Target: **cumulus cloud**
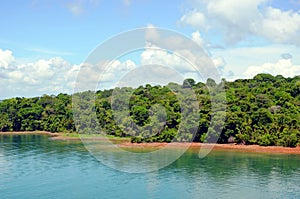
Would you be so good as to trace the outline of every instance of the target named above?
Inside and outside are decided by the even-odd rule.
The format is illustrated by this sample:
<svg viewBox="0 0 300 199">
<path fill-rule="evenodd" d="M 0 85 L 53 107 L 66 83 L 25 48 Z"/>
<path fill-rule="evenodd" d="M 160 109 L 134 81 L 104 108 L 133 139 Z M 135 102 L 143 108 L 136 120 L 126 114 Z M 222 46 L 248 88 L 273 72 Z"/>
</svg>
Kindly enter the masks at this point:
<svg viewBox="0 0 300 199">
<path fill-rule="evenodd" d="M 219 80 L 220 76 L 221 68 L 225 65 L 225 61 L 221 57 L 213 58 L 206 56 L 201 55 L 197 56 L 187 49 L 178 50 L 173 52 L 169 52 L 156 46 L 150 45 L 148 44 L 147 48 L 141 53 L 141 65 L 156 66 L 162 66 L 166 67 L 170 69 L 170 71 L 175 71 L 180 74 L 182 78 L 193 78 L 197 81 L 205 81 L 209 77 Z M 174 81 L 170 75 L 170 72 L 166 72 L 160 75 L 170 82 Z M 181 81 L 176 83 L 182 83 Z"/>
<path fill-rule="evenodd" d="M 274 42 L 281 43 L 289 43 L 293 44 L 300 45 L 300 40 L 299 36 L 300 32 L 300 13 L 291 10 L 287 11 L 283 11 L 279 9 L 270 7 L 264 9 L 263 16 L 261 22 L 255 31 L 258 35 L 261 35 L 265 37 Z"/>
<path fill-rule="evenodd" d="M 199 46 L 203 47 L 205 42 L 204 41 L 204 40 L 201 36 L 200 32 L 198 31 L 196 31 L 192 33 L 192 40 L 198 44 Z"/>
<path fill-rule="evenodd" d="M 122 62 L 118 60 L 113 60 L 111 64 L 109 69 L 107 69 L 111 72 L 116 73 L 119 71 L 128 71 L 133 70 L 136 66 L 136 64 L 131 60 L 127 60 L 123 62 Z"/>
<path fill-rule="evenodd" d="M 225 60 L 221 57 L 216 57 L 212 59 L 213 62 L 216 67 L 219 68 L 224 67 L 226 64 Z"/>
<path fill-rule="evenodd" d="M 14 57 L 12 51 L 0 49 L 0 79 L 1 77 L 0 85 L 0 99 L 16 96 L 37 96 L 45 94 L 70 93 L 74 91 L 75 86 L 84 85 L 84 90 L 89 90 L 96 89 L 99 82 L 104 83 L 108 85 L 112 85 L 128 72 L 136 68 L 135 62 L 131 60 L 127 60 L 123 61 L 115 60 L 104 61 L 95 65 L 87 64 L 89 63 L 76 64 L 72 64 L 60 57 L 55 57 L 48 59 L 41 59 L 26 63 L 18 63 L 21 61 Z"/>
<path fill-rule="evenodd" d="M 156 64 L 164 66 L 170 67 L 178 71 L 182 75 L 194 73 L 200 73 L 203 77 L 203 79 L 209 78 L 219 79 L 219 74 L 211 59 L 206 51 L 202 47 L 208 44 L 204 41 L 199 31 L 192 32 L 191 39 L 187 39 L 186 37 L 175 34 L 169 31 L 164 31 L 157 29 L 153 26 L 150 26 L 146 32 L 146 42 L 145 51 L 141 55 L 141 64 L 143 65 Z"/>
<path fill-rule="evenodd" d="M 203 30 L 207 29 L 206 19 L 205 18 L 204 14 L 195 10 L 188 12 L 180 18 L 180 20 L 181 24 L 186 25 L 188 25 L 197 28 L 199 30 Z"/>
<path fill-rule="evenodd" d="M 239 78 L 245 78 L 244 74 L 248 67 L 253 66 L 260 66 L 266 63 L 275 63 L 281 59 L 291 59 L 294 65 L 299 65 L 300 61 L 300 57 L 294 55 L 299 55 L 300 51 L 299 47 L 292 45 L 286 45 L 280 44 L 282 45 L 273 44 L 275 45 L 261 46 L 234 47 L 224 49 L 214 50 L 213 55 L 213 60 L 215 64 L 219 69 L 218 64 L 215 59 L 222 59 L 225 63 L 223 69 L 224 73 L 231 71 L 233 71 L 235 75 L 233 79 L 231 74 L 231 80 Z M 225 74 L 225 79 L 229 78 Z M 300 75 L 299 73 L 294 75 Z"/>
<path fill-rule="evenodd" d="M 191 26 L 200 31 L 209 30 L 213 30 L 222 34 L 224 41 L 232 44 L 246 39 L 250 36 L 257 36 L 262 37 L 272 42 L 293 44 L 300 45 L 300 37 L 298 36 L 300 33 L 300 13 L 292 10 L 284 11 L 267 5 L 268 0 L 243 0 L 243 2 L 232 0 L 212 0 L 208 1 L 202 0 L 198 0 L 193 10 L 185 13 L 180 19 L 180 23 Z"/>
<path fill-rule="evenodd" d="M 294 65 L 291 59 L 280 59 L 275 63 L 265 63 L 259 66 L 252 66 L 248 67 L 248 68 L 244 74 L 246 77 L 251 78 L 257 74 L 262 73 L 266 73 L 274 75 L 282 75 L 286 77 L 293 77 L 300 74 L 300 65 Z"/>
<path fill-rule="evenodd" d="M 141 64 L 144 65 L 159 65 L 169 67 L 171 67 L 181 72 L 194 72 L 196 71 L 195 67 L 191 66 L 193 65 L 187 61 L 185 57 L 181 57 L 183 53 L 178 54 L 173 52 L 169 52 L 156 46 L 155 46 L 148 44 L 148 45 L 145 50 L 141 54 Z"/>
<path fill-rule="evenodd" d="M 122 76 L 126 75 L 129 72 L 137 67 L 135 62 L 131 60 L 125 60 L 124 62 L 117 60 L 108 60 L 106 61 L 101 61 L 96 64 L 85 63 L 81 64 L 80 70 L 75 84 L 76 91 L 94 90 L 112 88 L 116 83 L 122 79 Z"/>
<path fill-rule="evenodd" d="M 8 69 L 9 66 L 14 62 L 14 58 L 12 54 L 12 51 L 8 50 L 4 50 L 0 49 L 0 68 Z"/>
<path fill-rule="evenodd" d="M 72 90 L 70 82 L 74 82 L 77 72 L 78 66 L 70 64 L 70 63 L 59 57 L 55 57 L 50 59 L 41 59 L 33 62 L 18 64 L 18 60 L 14 57 L 11 51 L 7 50 L 0 50 L 0 54 L 1 72 L 2 76 L 0 84 L 0 98 L 10 97 L 15 96 L 24 96 L 41 95 L 45 93 L 50 93 L 69 92 Z"/>
</svg>

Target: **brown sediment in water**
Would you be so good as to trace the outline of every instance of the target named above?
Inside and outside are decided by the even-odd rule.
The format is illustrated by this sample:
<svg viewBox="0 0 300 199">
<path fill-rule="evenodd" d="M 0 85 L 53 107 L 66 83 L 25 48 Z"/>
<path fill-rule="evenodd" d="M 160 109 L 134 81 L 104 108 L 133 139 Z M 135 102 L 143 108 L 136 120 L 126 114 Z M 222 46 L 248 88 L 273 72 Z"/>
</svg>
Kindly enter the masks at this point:
<svg viewBox="0 0 300 199">
<path fill-rule="evenodd" d="M 92 137 L 74 137 L 61 133 L 53 133 L 45 131 L 22 131 L 18 132 L 0 132 L 0 135 L 20 135 L 33 134 L 47 135 L 51 137 L 50 140 L 79 140 L 83 139 L 90 140 L 88 139 L 95 140 L 104 141 L 108 139 L 111 141 L 116 143 L 119 147 L 124 148 L 140 148 L 145 149 L 150 148 L 155 149 L 159 149 L 163 148 L 167 146 L 171 148 L 173 147 L 176 148 L 181 147 L 188 148 L 194 150 L 199 150 L 200 148 L 224 151 L 250 152 L 260 153 L 281 154 L 295 154 L 300 155 L 300 146 L 294 147 L 296 148 L 277 146 L 267 146 L 251 145 L 229 144 L 218 144 L 196 143 L 197 142 L 189 143 L 185 142 L 161 143 L 134 143 L 128 142 L 128 138 L 124 139 L 125 138 L 112 138 L 96 137 L 98 136 Z"/>
</svg>

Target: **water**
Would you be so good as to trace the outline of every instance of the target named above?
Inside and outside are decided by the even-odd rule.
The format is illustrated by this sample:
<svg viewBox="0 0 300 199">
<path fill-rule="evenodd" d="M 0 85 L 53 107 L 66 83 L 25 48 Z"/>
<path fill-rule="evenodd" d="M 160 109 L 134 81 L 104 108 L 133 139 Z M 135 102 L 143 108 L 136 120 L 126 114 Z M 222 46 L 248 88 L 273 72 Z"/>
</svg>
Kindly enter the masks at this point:
<svg viewBox="0 0 300 199">
<path fill-rule="evenodd" d="M 0 198 L 300 198 L 300 155 L 279 155 L 214 151 L 202 160 L 198 158 L 198 151 L 192 150 L 187 151 L 182 157 L 172 164 L 158 171 L 144 174 L 133 174 L 125 173 L 106 167 L 89 154 L 80 141 L 67 141 L 49 140 L 47 136 L 33 135 L 24 135 L 20 136 L 2 135 L 0 139 Z"/>
</svg>

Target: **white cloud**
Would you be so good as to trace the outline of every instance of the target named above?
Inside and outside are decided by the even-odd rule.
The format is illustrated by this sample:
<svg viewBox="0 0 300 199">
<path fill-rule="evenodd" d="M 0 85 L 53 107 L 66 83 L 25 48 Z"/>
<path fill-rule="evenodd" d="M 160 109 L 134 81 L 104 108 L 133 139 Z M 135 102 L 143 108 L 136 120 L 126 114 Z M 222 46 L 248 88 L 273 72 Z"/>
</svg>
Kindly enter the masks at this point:
<svg viewBox="0 0 300 199">
<path fill-rule="evenodd" d="M 299 65 L 300 63 L 300 57 L 295 55 L 300 54 L 300 48 L 293 45 L 269 45 L 267 46 L 241 47 L 235 47 L 223 49 L 213 49 L 211 53 L 213 54 L 213 58 L 218 57 L 223 59 L 225 63 L 223 68 L 223 72 L 227 73 L 231 73 L 230 70 L 235 74 L 234 78 L 245 78 L 244 74 L 248 67 L 253 66 L 260 66 L 266 63 L 276 63 L 280 59 L 292 59 L 294 64 Z M 225 79 L 229 78 L 225 74 Z M 294 75 L 300 75 L 299 73 Z M 232 80 L 232 76 L 230 79 Z"/>
<path fill-rule="evenodd" d="M 300 16 L 299 12 L 289 11 L 282 11 L 279 9 L 269 7 L 267 8 L 266 8 L 263 14 L 264 16 L 262 20 L 260 26 L 254 31 L 259 35 L 261 35 L 269 39 L 274 42 L 281 43 L 286 43 L 300 45 Z"/>
<path fill-rule="evenodd" d="M 200 0 L 194 9 L 181 17 L 180 22 L 184 24 L 189 25 L 193 27 L 198 30 L 216 29 L 221 32 L 225 35 L 223 39 L 229 43 L 233 43 L 242 39 L 248 34 L 252 33 L 251 27 L 255 24 L 259 22 L 260 12 L 259 14 L 258 6 L 266 0 L 245 0 L 241 3 L 240 1 L 232 0 L 212 0 L 208 1 Z"/>
<path fill-rule="evenodd" d="M 53 80 L 64 79 L 63 77 L 68 70 L 72 68 L 72 65 L 63 59 L 59 57 L 54 57 L 56 58 L 46 59 L 42 59 L 38 60 L 35 62 L 28 63 L 19 65 L 16 70 L 22 72 L 28 81 L 37 83 L 41 83 L 45 81 L 49 81 Z"/>
<path fill-rule="evenodd" d="M 148 24 L 147 27 L 146 35 L 145 35 L 147 43 L 148 42 L 158 41 L 160 40 L 160 36 L 158 32 L 157 31 L 156 27 L 152 24 Z"/>
<path fill-rule="evenodd" d="M 4 50 L 0 49 L 0 68 L 8 69 L 10 65 L 14 62 L 14 58 L 12 54 L 12 51 L 8 50 Z"/>
<path fill-rule="evenodd" d="M 111 63 L 110 67 L 110 71 L 113 72 L 124 71 L 128 71 L 133 70 L 136 66 L 136 64 L 131 60 L 127 60 L 124 62 L 118 61 L 120 60 L 115 60 Z"/>
<path fill-rule="evenodd" d="M 0 49 L 0 62 L 2 66 L 1 73 L 2 76 L 0 84 L 0 98 L 3 98 L 15 96 L 24 96 L 41 95 L 47 93 L 49 94 L 63 92 L 68 92 L 72 91 L 72 84 L 75 80 L 78 69 L 78 65 L 73 65 L 63 59 L 59 57 L 55 57 L 50 59 L 41 59 L 33 62 L 27 63 L 17 64 L 18 60 L 14 58 L 11 51 L 7 50 L 4 51 Z"/>
<path fill-rule="evenodd" d="M 77 90 L 91 90 L 96 89 L 99 83 L 108 87 L 118 81 L 122 76 L 136 67 L 136 65 L 132 60 L 118 61 L 120 60 L 107 61 L 99 63 L 95 65 L 87 64 L 79 64 L 81 65 L 72 64 L 60 57 L 55 57 L 48 59 L 41 59 L 27 63 L 19 63 L 20 60 L 16 59 L 11 51 L 7 50 L 0 50 L 0 79 L 1 77 L 0 86 L 0 99 L 16 96 L 39 96 L 45 94 L 72 93 L 76 86 L 82 86 Z M 107 69 L 103 67 L 107 64 Z M 81 75 L 77 78 L 78 73 Z"/>
<path fill-rule="evenodd" d="M 192 40 L 198 44 L 198 45 L 202 47 L 203 45 L 204 47 L 204 41 L 202 37 L 201 36 L 200 32 L 198 31 L 196 31 L 192 33 Z"/>
<path fill-rule="evenodd" d="M 96 64 L 85 63 L 81 64 L 80 73 L 79 71 L 78 76 L 76 82 L 76 91 L 78 91 L 105 89 L 113 87 L 122 77 L 124 75 L 136 68 L 136 64 L 131 60 L 127 60 L 123 62 L 122 62 L 118 60 L 114 60 L 110 61 L 102 61 Z"/>
<path fill-rule="evenodd" d="M 95 70 L 96 74 L 101 74 L 100 75 L 96 81 L 97 83 L 98 81 L 101 83 L 107 83 L 114 84 L 124 75 L 137 67 L 135 63 L 131 60 L 127 60 L 123 62 L 122 62 L 118 60 L 114 60 L 109 62 L 98 64 L 98 67 L 94 69 L 98 70 L 98 73 Z M 104 64 L 106 65 L 107 63 L 107 67 L 104 71 L 103 68 Z"/>
<path fill-rule="evenodd" d="M 293 64 L 291 59 L 280 59 L 275 63 L 265 63 L 259 66 L 252 66 L 248 67 L 248 68 L 244 74 L 246 77 L 251 78 L 256 75 L 260 73 L 268 73 L 274 75 L 282 75 L 286 77 L 293 77 L 300 74 L 300 65 L 295 65 Z"/>
<path fill-rule="evenodd" d="M 167 51 L 158 47 L 152 45 L 148 45 L 141 55 L 141 64 L 144 65 L 159 65 L 173 68 L 179 71 L 180 72 L 195 72 L 196 69 L 182 57 L 180 56 L 182 56 L 184 52 L 180 51 L 180 53 L 167 52 Z M 187 52 L 185 52 L 185 55 L 187 55 Z"/>
<path fill-rule="evenodd" d="M 192 39 L 188 39 L 179 35 L 173 34 L 159 30 L 152 26 L 146 33 L 146 38 L 147 42 L 145 47 L 145 51 L 141 55 L 141 65 L 149 65 L 153 64 L 160 65 L 173 68 L 183 75 L 183 76 L 188 73 L 201 73 L 204 79 L 210 77 L 215 79 L 219 79 L 219 75 L 212 61 L 205 51 L 205 50 L 201 48 L 204 44 L 207 45 L 203 40 L 199 31 L 192 33 Z M 202 46 L 196 45 L 198 44 Z"/>
<path fill-rule="evenodd" d="M 19 80 L 23 77 L 23 73 L 19 71 L 13 71 L 8 73 L 8 77 L 15 80 Z"/>
<path fill-rule="evenodd" d="M 221 57 L 214 57 L 216 58 L 212 58 L 214 59 L 212 60 L 215 66 L 218 68 L 222 67 L 226 64 L 224 59 Z"/>
<path fill-rule="evenodd" d="M 211 1 L 207 1 L 207 5 L 206 9 L 207 15 L 211 16 L 215 16 L 216 19 L 225 22 L 226 24 L 230 24 L 238 26 L 246 26 L 251 25 L 251 24 L 255 18 L 255 16 L 259 16 L 259 14 L 258 5 L 259 5 L 266 1 L 267 0 L 243 0 L 243 2 L 242 2 L 235 0 L 209 0 Z"/>
<path fill-rule="evenodd" d="M 206 20 L 204 14 L 195 10 L 188 12 L 180 18 L 180 23 L 184 25 L 188 25 L 197 28 L 197 30 L 203 30 L 207 29 L 206 24 Z"/>
<path fill-rule="evenodd" d="M 219 57 L 214 59 L 208 57 L 203 55 L 202 53 L 198 56 L 187 49 L 180 49 L 173 52 L 169 52 L 165 50 L 155 46 L 148 45 L 146 49 L 141 54 L 141 65 L 147 65 L 151 67 L 151 65 L 154 67 L 159 66 L 163 66 L 169 68 L 169 71 L 175 71 L 183 78 L 193 78 L 197 81 L 205 81 L 209 77 L 213 78 L 218 80 L 220 78 L 220 74 L 216 67 L 222 67 L 225 63 L 223 59 Z M 170 72 L 166 72 L 160 75 L 166 80 L 170 82 L 174 82 L 174 78 L 170 76 Z M 183 83 L 179 81 L 175 81 L 178 83 Z M 199 65 L 193 65 L 197 63 Z M 214 64 L 218 64 L 215 67 Z"/>
<path fill-rule="evenodd" d="M 189 11 L 180 18 L 179 22 L 193 27 L 197 30 L 203 31 L 204 30 L 211 30 L 220 34 L 225 42 L 231 44 L 250 38 L 252 36 L 261 37 L 275 43 L 284 43 L 300 45 L 300 15 L 299 11 L 291 11 L 293 10 L 285 11 L 271 7 L 267 7 L 268 0 L 243 0 L 242 2 L 235 0 L 212 0 L 208 1 L 202 0 L 198 0 L 192 11 Z"/>
</svg>

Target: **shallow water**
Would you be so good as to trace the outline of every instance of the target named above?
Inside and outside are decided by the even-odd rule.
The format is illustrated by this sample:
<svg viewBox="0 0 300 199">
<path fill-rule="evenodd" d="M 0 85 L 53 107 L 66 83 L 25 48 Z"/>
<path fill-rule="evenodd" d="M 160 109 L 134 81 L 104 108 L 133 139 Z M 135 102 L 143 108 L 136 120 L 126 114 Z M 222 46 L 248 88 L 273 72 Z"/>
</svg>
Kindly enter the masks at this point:
<svg viewBox="0 0 300 199">
<path fill-rule="evenodd" d="M 89 153 L 80 141 L 49 140 L 47 136 L 35 135 L 1 135 L 0 140 L 0 198 L 300 198 L 300 155 L 282 155 L 213 151 L 203 159 L 199 159 L 197 150 L 189 150 L 179 159 L 167 167 L 151 173 L 139 174 L 124 173 L 110 168 L 102 164 Z"/>
</svg>

